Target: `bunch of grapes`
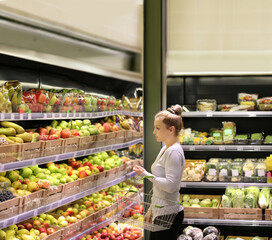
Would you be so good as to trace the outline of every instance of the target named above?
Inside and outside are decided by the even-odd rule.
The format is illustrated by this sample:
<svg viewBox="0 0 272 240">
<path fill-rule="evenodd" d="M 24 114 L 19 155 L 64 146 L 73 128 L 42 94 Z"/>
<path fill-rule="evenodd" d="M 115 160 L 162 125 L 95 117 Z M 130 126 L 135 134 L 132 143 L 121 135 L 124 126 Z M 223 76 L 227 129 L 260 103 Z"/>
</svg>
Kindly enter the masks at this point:
<svg viewBox="0 0 272 240">
<path fill-rule="evenodd" d="M 14 196 L 12 192 L 8 190 L 4 189 L 1 193 L 0 191 L 0 202 L 3 202 L 14 198 Z"/>
</svg>

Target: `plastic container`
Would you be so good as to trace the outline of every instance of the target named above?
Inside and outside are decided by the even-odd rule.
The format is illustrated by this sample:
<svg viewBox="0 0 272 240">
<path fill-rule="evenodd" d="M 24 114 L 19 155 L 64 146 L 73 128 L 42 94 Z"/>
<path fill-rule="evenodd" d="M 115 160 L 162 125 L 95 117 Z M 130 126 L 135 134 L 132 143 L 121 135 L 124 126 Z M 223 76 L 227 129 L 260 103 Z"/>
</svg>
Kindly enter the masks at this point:
<svg viewBox="0 0 272 240">
<path fill-rule="evenodd" d="M 218 106 L 218 110 L 221 111 L 230 111 L 233 107 L 237 107 L 239 105 L 237 104 L 221 104 L 219 105 Z"/>
<path fill-rule="evenodd" d="M 241 182 L 242 180 L 242 162 L 232 162 L 230 167 L 231 171 L 231 182 Z"/>
<path fill-rule="evenodd" d="M 223 143 L 226 144 L 232 144 L 233 142 L 236 130 L 236 124 L 233 122 L 223 122 Z"/>
<path fill-rule="evenodd" d="M 250 160 L 246 160 L 243 164 L 243 179 L 245 183 L 252 183 L 256 182 L 256 175 L 255 166 L 256 168 L 255 162 L 254 162 Z"/>
<path fill-rule="evenodd" d="M 218 177 L 218 162 L 213 162 L 209 161 L 206 165 L 206 169 L 205 180 L 209 182 L 213 182 L 217 181 Z"/>
<path fill-rule="evenodd" d="M 257 101 L 258 110 L 263 111 L 271 111 L 272 109 L 272 97 L 267 97 L 259 99 Z"/>
<path fill-rule="evenodd" d="M 250 106 L 250 108 L 246 109 L 250 111 L 255 110 L 255 108 L 257 104 L 258 94 L 239 93 L 238 96 L 238 101 L 240 105 L 246 105 Z"/>
<path fill-rule="evenodd" d="M 221 130 L 216 129 L 212 131 L 211 134 L 213 135 L 211 135 L 213 138 L 213 143 L 217 145 L 222 145 L 223 143 L 223 131 Z"/>
<path fill-rule="evenodd" d="M 269 144 L 267 145 L 272 144 L 272 135 L 267 135 L 265 138 L 263 143 L 265 144 Z"/>
<path fill-rule="evenodd" d="M 247 145 L 249 141 L 248 142 L 249 135 L 247 134 L 239 134 L 241 135 L 236 135 L 234 138 L 233 144 L 234 143 L 236 145 Z"/>
<path fill-rule="evenodd" d="M 230 166 L 231 166 L 229 161 L 225 161 L 221 160 L 220 162 L 219 160 L 218 167 L 218 178 L 220 182 L 229 182 L 231 178 L 231 171 Z"/>
<path fill-rule="evenodd" d="M 255 166 L 256 174 L 256 182 L 259 183 L 265 183 L 267 182 L 266 173 L 267 175 L 266 159 L 258 159 L 258 161 L 256 163 L 256 168 Z"/>
<path fill-rule="evenodd" d="M 201 99 L 197 100 L 197 111 L 216 111 L 217 106 L 216 104 L 216 100 L 214 99 Z"/>
<path fill-rule="evenodd" d="M 249 143 L 252 144 L 260 145 L 263 144 L 263 133 L 254 133 L 252 134 L 251 135 L 251 136 L 249 140 Z"/>
</svg>

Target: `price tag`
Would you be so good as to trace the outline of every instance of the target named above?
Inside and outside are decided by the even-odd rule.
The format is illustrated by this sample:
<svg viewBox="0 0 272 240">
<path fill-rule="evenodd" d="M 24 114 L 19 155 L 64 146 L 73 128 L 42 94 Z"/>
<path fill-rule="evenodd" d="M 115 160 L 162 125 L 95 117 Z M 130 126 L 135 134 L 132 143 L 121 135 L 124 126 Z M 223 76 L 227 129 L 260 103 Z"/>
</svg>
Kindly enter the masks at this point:
<svg viewBox="0 0 272 240">
<path fill-rule="evenodd" d="M 43 115 L 44 119 L 47 119 L 47 113 L 44 113 L 44 117 Z"/>
<path fill-rule="evenodd" d="M 232 172 L 232 176 L 235 177 L 239 176 L 239 173 L 237 169 L 233 169 Z"/>
<path fill-rule="evenodd" d="M 265 172 L 264 169 L 258 169 L 258 176 L 261 177 L 265 176 Z"/>
<path fill-rule="evenodd" d="M 20 120 L 23 120 L 23 111 L 20 110 L 19 116 Z"/>
<path fill-rule="evenodd" d="M 208 117 L 212 117 L 213 116 L 213 112 L 207 112 L 206 116 Z"/>
<path fill-rule="evenodd" d="M 252 171 L 245 171 L 245 176 L 248 177 L 252 177 Z"/>
<path fill-rule="evenodd" d="M 220 176 L 227 176 L 227 169 L 222 169 L 220 172 Z"/>
<path fill-rule="evenodd" d="M 14 113 L 11 113 L 11 120 L 14 120 L 15 118 L 15 117 Z"/>
<path fill-rule="evenodd" d="M 87 114 L 86 111 L 83 115 L 84 118 L 87 118 Z"/>
<path fill-rule="evenodd" d="M 194 151 L 195 149 L 195 147 L 194 146 L 190 146 L 189 149 L 190 151 Z"/>
<path fill-rule="evenodd" d="M 254 149 L 254 151 L 260 151 L 260 147 L 259 146 L 255 146 Z"/>
<path fill-rule="evenodd" d="M 243 147 L 242 146 L 238 146 L 237 149 L 237 151 L 243 151 Z"/>
<path fill-rule="evenodd" d="M 219 150 L 221 151 L 225 151 L 225 146 L 219 146 Z"/>
<path fill-rule="evenodd" d="M 215 176 L 216 174 L 216 169 L 209 169 L 209 175 L 211 176 Z"/>
</svg>

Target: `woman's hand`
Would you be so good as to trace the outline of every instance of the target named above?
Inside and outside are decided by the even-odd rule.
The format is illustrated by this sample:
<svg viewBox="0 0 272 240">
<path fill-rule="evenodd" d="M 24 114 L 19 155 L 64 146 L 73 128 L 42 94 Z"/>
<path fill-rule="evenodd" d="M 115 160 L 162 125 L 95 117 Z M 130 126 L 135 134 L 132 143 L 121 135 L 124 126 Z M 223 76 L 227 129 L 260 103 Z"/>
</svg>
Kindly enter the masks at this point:
<svg viewBox="0 0 272 240">
<path fill-rule="evenodd" d="M 146 170 L 140 166 L 136 165 L 133 167 L 133 171 L 135 171 L 137 175 L 140 175 Z"/>
<path fill-rule="evenodd" d="M 152 218 L 152 213 L 150 209 L 149 209 L 145 215 L 144 217 L 144 221 L 150 223 Z"/>
</svg>

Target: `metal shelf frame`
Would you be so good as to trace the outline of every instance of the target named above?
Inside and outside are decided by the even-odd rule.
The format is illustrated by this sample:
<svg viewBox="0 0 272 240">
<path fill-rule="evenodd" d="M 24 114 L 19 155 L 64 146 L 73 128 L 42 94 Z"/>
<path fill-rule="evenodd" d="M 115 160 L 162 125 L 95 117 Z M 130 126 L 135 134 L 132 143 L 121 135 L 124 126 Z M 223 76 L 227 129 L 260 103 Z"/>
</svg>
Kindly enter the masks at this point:
<svg viewBox="0 0 272 240">
<path fill-rule="evenodd" d="M 20 161 L 3 164 L 0 164 L 0 172 L 13 170 L 21 168 L 35 165 L 39 165 L 50 162 L 54 162 L 63 160 L 71 158 L 81 157 L 84 156 L 89 155 L 100 152 L 114 150 L 125 148 L 138 143 L 142 143 L 144 139 L 140 138 L 125 143 L 119 144 L 110 145 L 101 147 L 78 151 L 49 156 Z"/>
<path fill-rule="evenodd" d="M 2 229 L 14 224 L 18 223 L 31 218 L 33 217 L 52 210 L 59 207 L 75 201 L 91 194 L 102 190 L 102 189 L 110 187 L 135 176 L 136 176 L 136 172 L 130 172 L 132 173 L 125 174 L 125 175 L 114 180 L 101 185 L 76 194 L 60 200 L 50 204 L 22 213 L 16 216 L 11 217 L 0 221 L 0 229 Z"/>
<path fill-rule="evenodd" d="M 107 111 L 103 112 L 88 112 L 76 113 L 77 112 L 71 113 L 21 113 L 23 114 L 17 113 L 0 113 L 0 121 L 3 120 L 8 121 L 12 121 L 16 120 L 17 121 L 44 120 L 65 119 L 76 119 L 97 118 L 101 118 L 103 117 L 117 115 L 117 114 L 124 115 L 128 115 L 136 117 L 143 117 L 143 113 L 141 112 L 118 111 L 117 111 Z"/>
<path fill-rule="evenodd" d="M 261 152 L 259 151 L 266 152 L 271 152 L 272 150 L 272 145 L 182 145 L 183 150 L 186 151 L 256 151 Z"/>
<path fill-rule="evenodd" d="M 180 187 L 183 188 L 207 188 L 209 189 L 213 188 L 220 189 L 218 188 L 224 189 L 229 186 L 237 187 L 239 188 L 243 188 L 251 186 L 254 186 L 262 188 L 263 187 L 271 187 L 272 189 L 272 184 L 264 183 L 246 183 L 240 182 L 235 183 L 231 182 L 181 182 Z"/>
<path fill-rule="evenodd" d="M 183 112 L 181 116 L 186 118 L 189 117 L 197 118 L 208 117 L 218 118 L 222 117 L 226 118 L 241 117 L 272 117 L 272 111 L 254 111 L 236 112 L 223 112 L 215 111 L 199 112 L 195 111 L 197 112 Z"/>
</svg>

